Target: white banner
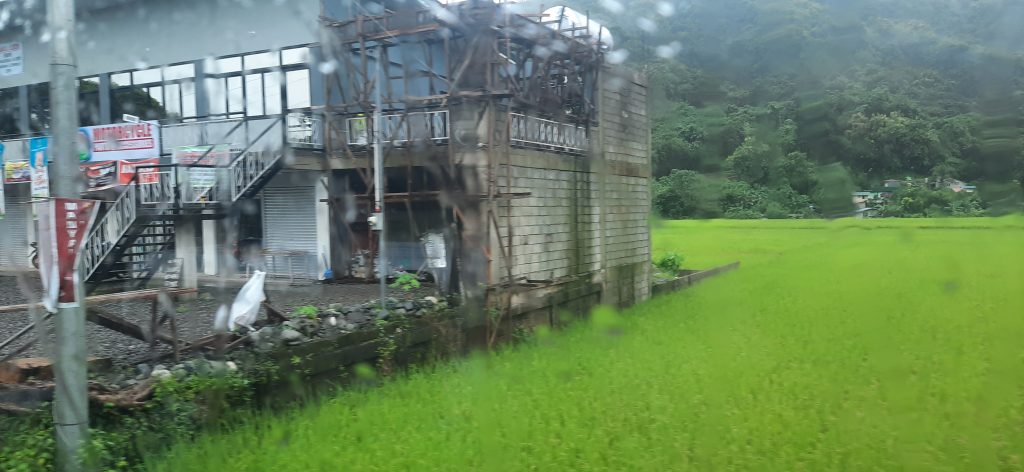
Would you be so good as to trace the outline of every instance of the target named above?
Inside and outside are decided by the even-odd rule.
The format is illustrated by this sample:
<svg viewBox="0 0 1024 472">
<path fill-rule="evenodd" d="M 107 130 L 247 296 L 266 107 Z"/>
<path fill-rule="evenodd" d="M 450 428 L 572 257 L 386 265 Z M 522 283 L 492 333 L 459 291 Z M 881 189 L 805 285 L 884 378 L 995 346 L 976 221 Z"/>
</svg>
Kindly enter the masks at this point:
<svg viewBox="0 0 1024 472">
<path fill-rule="evenodd" d="M 157 122 L 140 122 L 138 123 L 124 123 L 84 127 L 79 129 L 78 138 L 78 147 L 81 162 L 93 162 L 117 160 L 158 158 L 160 154 L 160 128 Z"/>
<path fill-rule="evenodd" d="M 19 42 L 9 42 L 7 43 L 0 43 L 0 76 L 11 76 L 23 73 L 24 67 L 24 61 L 22 44 Z"/>
<path fill-rule="evenodd" d="M 48 168 L 45 166 L 30 166 L 31 176 L 31 192 L 32 198 L 48 198 L 50 195 L 49 191 Z"/>
</svg>

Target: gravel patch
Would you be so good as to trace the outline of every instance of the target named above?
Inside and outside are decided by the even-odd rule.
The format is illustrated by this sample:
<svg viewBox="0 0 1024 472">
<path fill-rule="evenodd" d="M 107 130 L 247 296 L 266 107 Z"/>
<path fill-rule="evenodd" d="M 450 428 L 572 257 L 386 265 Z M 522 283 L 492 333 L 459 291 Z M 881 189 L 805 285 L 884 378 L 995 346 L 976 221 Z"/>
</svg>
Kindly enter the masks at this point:
<svg viewBox="0 0 1024 472">
<path fill-rule="evenodd" d="M 269 303 L 283 313 L 291 313 L 295 308 L 306 305 L 324 307 L 332 303 L 355 304 L 377 299 L 380 291 L 377 284 L 324 284 L 316 282 L 292 285 L 278 281 L 268 281 L 266 291 Z M 149 344 L 91 323 L 87 323 L 87 343 L 90 356 L 111 357 L 116 364 L 131 365 L 145 361 L 149 355 Z M 214 288 L 205 286 L 194 300 L 183 300 L 176 303 L 179 336 L 188 343 L 212 333 L 213 321 L 218 305 Z M 131 321 L 145 328 L 149 322 L 151 302 L 145 300 L 106 303 L 96 307 Z M 0 276 L 0 306 L 27 303 L 28 297 L 20 287 L 16 277 Z M 26 312 L 0 314 L 0 341 L 5 340 L 30 323 L 30 314 Z M 53 325 L 52 320 L 47 323 L 47 342 L 42 346 L 37 344 L 20 353 L 17 357 L 48 357 L 52 355 L 53 335 Z M 0 359 L 21 347 L 37 334 L 30 332 L 10 346 L 0 350 Z M 31 291 L 32 297 L 38 299 L 41 287 L 37 278 L 27 277 L 24 283 Z M 417 296 L 433 294 L 432 288 L 425 287 L 413 292 Z M 239 288 L 235 287 L 227 289 L 229 300 L 234 298 Z M 399 289 L 389 289 L 389 296 L 397 296 Z M 161 347 L 162 352 L 168 352 L 167 347 Z"/>
</svg>

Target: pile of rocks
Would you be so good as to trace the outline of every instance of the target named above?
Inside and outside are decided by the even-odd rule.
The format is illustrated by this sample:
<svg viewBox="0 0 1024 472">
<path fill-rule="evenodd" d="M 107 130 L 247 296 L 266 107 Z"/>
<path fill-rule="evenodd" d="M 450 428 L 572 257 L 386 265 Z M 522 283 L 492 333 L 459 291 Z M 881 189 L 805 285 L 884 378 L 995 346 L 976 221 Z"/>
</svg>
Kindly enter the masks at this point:
<svg viewBox="0 0 1024 472">
<path fill-rule="evenodd" d="M 293 314 L 291 319 L 277 325 L 268 325 L 254 331 L 238 333 L 248 336 L 252 350 L 263 353 L 302 344 L 314 339 L 331 337 L 359 331 L 375 331 L 378 320 L 393 320 L 405 318 L 419 318 L 448 310 L 448 303 L 431 296 L 419 299 L 404 299 L 388 298 L 385 302 L 386 309 L 382 310 L 378 301 L 356 304 L 334 303 L 305 316 Z M 161 379 L 173 378 L 181 380 L 193 375 L 216 375 L 239 370 L 238 357 L 237 352 L 228 356 L 236 361 L 196 359 L 169 366 L 161 364 L 153 365 L 144 363 L 136 366 L 134 373 L 122 373 L 112 382 L 124 388 L 131 387 L 150 377 Z"/>
</svg>

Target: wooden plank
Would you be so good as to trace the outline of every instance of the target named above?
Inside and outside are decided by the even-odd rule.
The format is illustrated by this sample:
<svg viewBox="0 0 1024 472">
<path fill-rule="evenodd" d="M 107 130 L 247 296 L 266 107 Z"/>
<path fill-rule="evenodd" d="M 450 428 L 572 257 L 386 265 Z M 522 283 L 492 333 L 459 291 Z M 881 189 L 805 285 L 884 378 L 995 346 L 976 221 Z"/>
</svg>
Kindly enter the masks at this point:
<svg viewBox="0 0 1024 472">
<path fill-rule="evenodd" d="M 197 289 L 174 289 L 170 290 L 154 289 L 147 289 L 134 291 L 90 296 L 85 299 L 85 304 L 97 304 L 121 301 L 140 300 L 152 299 L 158 297 L 162 291 L 166 292 L 168 296 L 175 297 L 184 295 L 197 293 Z M 0 306 L 0 314 L 15 313 L 26 311 L 30 308 L 30 304 Z M 36 303 L 35 307 L 42 307 L 42 303 Z"/>
<path fill-rule="evenodd" d="M 87 309 L 87 320 L 101 326 L 131 337 L 144 341 L 149 341 L 146 331 L 141 327 L 119 316 L 91 307 Z M 175 342 L 173 338 L 161 332 L 155 332 L 156 339 L 160 341 L 173 346 Z"/>
</svg>

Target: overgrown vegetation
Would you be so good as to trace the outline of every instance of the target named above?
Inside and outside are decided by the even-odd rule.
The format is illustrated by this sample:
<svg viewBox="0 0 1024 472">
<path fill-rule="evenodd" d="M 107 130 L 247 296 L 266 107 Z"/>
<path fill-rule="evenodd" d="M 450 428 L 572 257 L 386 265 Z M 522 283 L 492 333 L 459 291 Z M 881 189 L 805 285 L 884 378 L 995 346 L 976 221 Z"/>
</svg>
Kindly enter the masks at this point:
<svg viewBox="0 0 1024 472">
<path fill-rule="evenodd" d="M 629 61 L 650 75 L 653 122 L 653 154 L 656 177 L 655 206 L 665 218 L 776 218 L 817 215 L 828 216 L 853 210 L 849 191 L 877 189 L 884 179 L 927 178 L 934 180 L 953 178 L 978 184 L 981 199 L 996 206 L 995 211 L 1020 210 L 1024 185 L 1024 91 L 1024 35 L 1018 25 L 1024 16 L 1024 4 L 1016 0 L 921 0 L 898 2 L 886 0 L 722 0 L 660 1 L 575 0 L 570 3 L 613 29 L 617 46 L 629 52 Z M 636 14 L 615 13 L 623 7 Z M 693 171 L 674 176 L 673 171 Z"/>
<path fill-rule="evenodd" d="M 517 348 L 413 372 L 371 391 L 350 390 L 325 403 L 282 417 L 258 419 L 229 433 L 212 435 L 176 446 L 170 456 L 150 465 L 155 470 L 321 470 L 343 465 L 354 470 L 678 470 L 1015 470 L 1024 446 L 1024 375 L 1018 365 L 1024 350 L 1016 334 L 1024 330 L 1024 298 L 1016 286 L 1024 256 L 1022 219 L 668 222 L 654 232 L 657 254 L 685 249 L 699 267 L 740 259 L 744 268 L 683 292 L 666 296 L 618 314 L 600 309 L 589 322 L 559 333 L 543 332 Z"/>
<path fill-rule="evenodd" d="M 251 379 L 242 375 L 232 373 L 216 376 L 193 376 L 181 381 L 172 377 L 157 383 L 152 401 L 139 408 L 123 409 L 110 404 L 91 408 L 91 437 L 85 453 L 91 470 L 118 471 L 145 470 L 144 463 L 145 458 L 164 449 L 173 442 L 191 440 L 198 431 L 213 431 L 238 421 L 254 409 Z M 0 471 L 41 472 L 55 470 L 55 446 L 52 418 L 47 407 L 27 417 L 0 418 L 0 429 L 3 433 L 0 445 Z"/>
</svg>

